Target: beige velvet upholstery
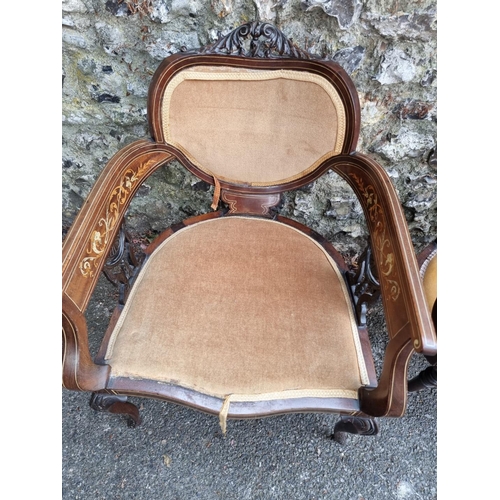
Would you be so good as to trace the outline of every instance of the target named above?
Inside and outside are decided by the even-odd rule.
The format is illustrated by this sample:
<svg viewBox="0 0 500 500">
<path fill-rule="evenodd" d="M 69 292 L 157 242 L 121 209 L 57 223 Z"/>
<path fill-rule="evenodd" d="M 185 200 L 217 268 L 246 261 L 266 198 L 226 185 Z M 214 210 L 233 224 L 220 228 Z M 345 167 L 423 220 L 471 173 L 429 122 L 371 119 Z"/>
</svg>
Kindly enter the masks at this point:
<svg viewBox="0 0 500 500">
<path fill-rule="evenodd" d="M 299 230 L 275 221 L 248 217 L 233 216 L 212 219 L 183 228 L 164 241 L 154 252 L 139 275 L 109 342 L 106 357 L 114 377 L 124 376 L 175 384 L 221 398 L 233 395 L 233 402 L 309 396 L 357 398 L 357 390 L 369 382 L 347 289 L 335 263 L 319 244 Z"/>
<path fill-rule="evenodd" d="M 424 291 L 428 307 L 431 312 L 435 302 L 437 298 L 437 249 L 425 262 L 421 272 L 423 279 Z"/>
<path fill-rule="evenodd" d="M 239 184 L 244 183 L 260 186 L 280 184 L 300 178 L 315 168 L 324 160 L 341 152 L 345 134 L 345 113 L 339 94 L 326 79 L 318 75 L 292 70 L 255 70 L 220 67 L 194 67 L 182 71 L 169 82 L 164 95 L 162 113 L 166 142 L 183 151 L 190 160 L 203 171 L 225 181 Z"/>
</svg>

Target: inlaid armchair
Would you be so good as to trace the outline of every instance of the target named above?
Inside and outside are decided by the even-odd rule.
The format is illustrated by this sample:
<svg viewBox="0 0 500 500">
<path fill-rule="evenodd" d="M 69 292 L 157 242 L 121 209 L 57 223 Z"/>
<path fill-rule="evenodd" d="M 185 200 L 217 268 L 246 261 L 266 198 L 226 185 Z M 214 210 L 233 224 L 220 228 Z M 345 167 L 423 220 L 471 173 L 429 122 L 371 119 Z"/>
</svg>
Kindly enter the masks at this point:
<svg viewBox="0 0 500 500">
<path fill-rule="evenodd" d="M 378 428 L 375 417 L 399 417 L 404 414 L 407 400 L 407 365 L 414 351 L 430 356 L 436 355 L 436 339 L 406 221 L 396 193 L 386 172 L 376 161 L 356 151 L 360 122 L 360 104 L 352 80 L 336 62 L 319 59 L 300 49 L 271 24 L 255 22 L 242 25 L 206 48 L 169 55 L 159 66 L 151 81 L 148 99 L 148 117 L 151 137 L 136 141 L 116 153 L 106 165 L 66 237 L 63 246 L 63 346 L 62 379 L 65 389 L 90 392 L 93 409 L 126 414 L 133 426 L 140 422 L 138 409 L 127 396 L 159 398 L 218 416 L 224 433 L 228 419 L 255 418 L 292 412 L 329 412 L 341 415 L 334 432 L 337 439 L 344 432 L 375 434 Z M 282 194 L 312 182 L 329 170 L 335 172 L 349 184 L 363 207 L 372 242 L 354 275 L 332 243 L 304 225 L 278 214 Z M 122 223 L 126 210 L 142 183 L 156 170 L 174 160 L 214 188 L 212 205 L 205 214 L 180 221 L 153 240 L 141 257 L 127 252 L 128 242 Z M 84 313 L 101 272 L 121 260 L 128 265 L 120 280 L 120 299 L 95 359 L 90 354 Z M 380 377 L 376 375 L 366 322 L 367 303 L 380 294 L 387 325 L 388 341 Z"/>
</svg>

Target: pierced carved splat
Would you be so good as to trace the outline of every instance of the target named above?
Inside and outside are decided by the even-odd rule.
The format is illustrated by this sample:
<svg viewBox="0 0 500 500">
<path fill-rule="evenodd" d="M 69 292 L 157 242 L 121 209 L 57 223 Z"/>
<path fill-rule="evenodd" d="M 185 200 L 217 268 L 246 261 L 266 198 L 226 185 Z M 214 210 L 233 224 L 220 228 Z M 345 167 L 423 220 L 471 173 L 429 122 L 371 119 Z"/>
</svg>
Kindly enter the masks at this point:
<svg viewBox="0 0 500 500">
<path fill-rule="evenodd" d="M 110 252 L 108 260 L 103 268 L 103 272 L 110 282 L 119 288 L 119 304 L 124 305 L 134 281 L 145 260 L 145 254 L 136 251 L 132 243 L 132 239 L 122 225 L 115 242 Z"/>
<path fill-rule="evenodd" d="M 218 31 L 219 39 L 214 43 L 201 50 L 201 54 L 222 54 L 229 55 L 233 54 L 248 57 L 269 58 L 286 57 L 302 59 L 310 59 L 314 57 L 298 47 L 277 28 L 269 23 L 254 21 L 242 25 L 224 36 Z M 245 44 L 245 40 L 250 36 L 250 42 Z"/>
<path fill-rule="evenodd" d="M 348 279 L 351 289 L 358 321 L 358 325 L 366 325 L 366 314 L 368 306 L 376 301 L 380 296 L 380 284 L 374 271 L 374 263 L 372 257 L 372 252 L 371 247 L 369 244 L 358 261 L 358 268 L 356 272 L 352 274 L 348 274 Z"/>
</svg>

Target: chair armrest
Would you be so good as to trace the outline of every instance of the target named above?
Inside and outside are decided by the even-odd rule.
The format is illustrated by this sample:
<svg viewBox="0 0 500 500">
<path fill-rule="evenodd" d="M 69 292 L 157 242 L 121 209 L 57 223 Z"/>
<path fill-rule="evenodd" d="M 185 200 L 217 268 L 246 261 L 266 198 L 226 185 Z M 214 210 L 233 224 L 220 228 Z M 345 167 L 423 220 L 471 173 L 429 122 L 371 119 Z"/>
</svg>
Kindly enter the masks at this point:
<svg viewBox="0 0 500 500">
<path fill-rule="evenodd" d="M 348 155 L 333 157 L 331 167 L 348 182 L 356 194 L 363 208 L 371 238 L 373 254 L 377 267 L 388 332 L 390 338 L 378 387 L 374 389 L 362 389 L 360 396 L 362 403 L 372 415 L 396 415 L 403 414 L 406 406 L 406 371 L 408 360 L 414 350 L 427 355 L 435 355 L 437 350 L 436 336 L 426 304 L 424 292 L 416 258 L 405 217 L 396 192 L 385 170 L 375 161 L 362 154 Z"/>
<path fill-rule="evenodd" d="M 70 389 L 95 391 L 104 388 L 110 367 L 97 365 L 92 361 L 88 346 L 88 337 L 84 313 L 103 266 L 112 247 L 125 213 L 134 195 L 146 178 L 158 168 L 174 158 L 167 147 L 147 140 L 138 140 L 127 146 L 114 155 L 103 170 L 71 227 L 63 243 L 62 258 L 63 330 L 63 385 Z"/>
</svg>

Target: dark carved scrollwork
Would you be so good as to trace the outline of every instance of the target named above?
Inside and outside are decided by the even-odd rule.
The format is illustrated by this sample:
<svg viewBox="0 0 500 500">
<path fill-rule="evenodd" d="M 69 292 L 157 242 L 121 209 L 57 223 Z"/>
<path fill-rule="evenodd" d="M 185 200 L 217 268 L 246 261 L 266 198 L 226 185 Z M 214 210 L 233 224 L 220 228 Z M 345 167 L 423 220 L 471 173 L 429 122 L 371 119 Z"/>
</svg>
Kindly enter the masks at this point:
<svg viewBox="0 0 500 500">
<path fill-rule="evenodd" d="M 336 423 L 332 437 L 335 441 L 341 444 L 345 444 L 346 438 L 345 433 L 356 434 L 358 435 L 371 436 L 377 435 L 379 431 L 379 426 L 376 420 L 372 418 L 349 416 L 341 416 L 340 420 Z"/>
<path fill-rule="evenodd" d="M 311 59 L 312 56 L 298 47 L 277 28 L 273 25 L 269 23 L 254 21 L 242 25 L 224 36 L 219 32 L 219 39 L 214 43 L 204 48 L 201 52 L 205 54 L 220 54 L 231 55 L 233 54 L 248 57 L 270 58 L 279 57 L 285 57 L 305 59 Z M 244 42 L 249 35 L 251 39 L 247 49 Z"/>
<path fill-rule="evenodd" d="M 124 305 L 126 299 L 135 279 L 145 260 L 145 255 L 136 251 L 133 246 L 130 235 L 125 230 L 122 226 L 105 265 L 103 271 L 105 275 L 111 283 L 118 287 L 119 291 L 119 304 Z"/>
<path fill-rule="evenodd" d="M 103 393 L 92 393 L 92 394 L 89 404 L 92 409 L 99 412 L 105 412 L 117 414 L 124 414 L 127 418 L 129 427 L 135 427 L 141 423 L 141 419 L 139 414 L 139 410 L 136 405 L 127 401 L 127 396 Z"/>
<path fill-rule="evenodd" d="M 366 325 L 366 314 L 368 305 L 373 303 L 380 297 L 380 284 L 373 269 L 374 265 L 372 258 L 372 251 L 369 244 L 358 261 L 358 268 L 356 272 L 348 275 L 348 279 L 351 289 L 357 315 L 359 325 Z"/>
<path fill-rule="evenodd" d="M 437 387 L 437 359 L 436 364 L 428 367 L 422 371 L 415 377 L 408 381 L 408 392 L 415 392 L 423 390 Z"/>
</svg>

